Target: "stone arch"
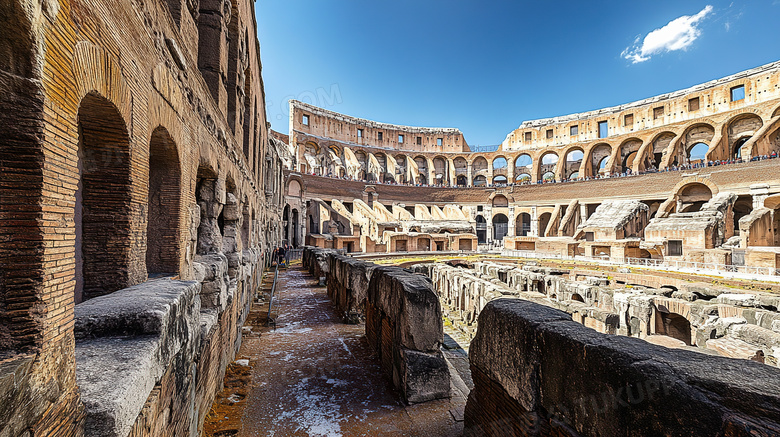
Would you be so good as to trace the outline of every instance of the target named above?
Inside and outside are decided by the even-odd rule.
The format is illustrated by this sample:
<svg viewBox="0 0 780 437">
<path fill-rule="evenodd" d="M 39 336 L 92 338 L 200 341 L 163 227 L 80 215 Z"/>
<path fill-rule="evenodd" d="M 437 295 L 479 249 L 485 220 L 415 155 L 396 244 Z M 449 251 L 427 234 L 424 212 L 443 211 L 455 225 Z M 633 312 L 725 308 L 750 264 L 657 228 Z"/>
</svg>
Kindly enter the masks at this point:
<svg viewBox="0 0 780 437">
<path fill-rule="evenodd" d="M 483 187 L 487 185 L 487 177 L 484 175 L 478 175 L 474 177 L 473 186 L 478 187 Z"/>
<path fill-rule="evenodd" d="M 419 181 L 424 184 L 429 184 L 429 177 L 430 171 L 427 158 L 423 155 L 419 155 L 414 158 L 415 163 L 417 166 L 419 175 Z"/>
<path fill-rule="evenodd" d="M 689 153 L 694 145 L 701 143 L 708 145 L 709 148 L 708 157 L 713 150 L 713 146 L 712 141 L 715 135 L 715 129 L 712 124 L 705 122 L 698 122 L 686 128 L 680 138 L 679 145 L 676 152 L 671 155 L 669 162 L 670 165 L 679 165 L 687 163 Z"/>
<path fill-rule="evenodd" d="M 437 156 L 433 159 L 434 179 L 435 183 L 440 184 L 447 184 L 449 181 L 449 168 L 447 159 L 441 156 Z"/>
<path fill-rule="evenodd" d="M 515 181 L 530 181 L 532 177 L 534 162 L 530 155 L 524 153 L 519 155 L 518 155 L 514 161 L 515 168 L 514 172 L 515 176 Z M 524 174 L 528 177 L 523 177 Z"/>
<path fill-rule="evenodd" d="M 581 168 L 584 156 L 584 150 L 579 145 L 566 150 L 564 154 L 564 162 L 562 167 L 563 171 L 562 177 L 565 179 L 575 179 L 583 176 L 580 170 Z"/>
<path fill-rule="evenodd" d="M 493 240 L 502 240 L 507 235 L 508 231 L 508 219 L 506 215 L 502 213 L 494 214 L 492 221 L 493 227 Z"/>
<path fill-rule="evenodd" d="M 546 151 L 539 157 L 538 163 L 537 180 L 545 179 L 545 175 L 553 174 L 552 175 L 553 180 L 556 174 L 556 170 L 558 166 L 559 162 L 559 157 L 557 152 L 551 151 Z"/>
<path fill-rule="evenodd" d="M 634 137 L 623 141 L 619 147 L 620 172 L 624 173 L 632 171 L 638 153 L 643 144 L 642 140 Z"/>
<path fill-rule="evenodd" d="M 149 149 L 149 169 L 147 207 L 147 233 L 146 268 L 148 276 L 173 275 L 180 272 L 180 228 L 181 166 L 179 158 L 178 146 L 164 127 L 159 127 L 152 132 Z"/>
<path fill-rule="evenodd" d="M 656 315 L 655 320 L 656 324 L 655 329 L 655 334 L 668 336 L 684 342 L 688 346 L 692 345 L 692 333 L 690 321 L 684 316 L 667 310 L 664 306 L 661 305 L 656 308 Z"/>
<path fill-rule="evenodd" d="M 507 198 L 507 197 L 501 194 L 494 193 L 494 194 L 490 196 L 490 200 L 492 205 L 494 208 L 503 207 L 507 207 L 509 206 L 509 202 Z"/>
<path fill-rule="evenodd" d="M 531 232 L 531 215 L 524 212 L 517 214 L 516 219 L 515 228 L 516 236 L 529 236 Z"/>
<path fill-rule="evenodd" d="M 539 216 L 538 221 L 538 234 L 541 238 L 546 236 L 546 230 L 552 217 L 552 212 L 544 212 Z"/>
<path fill-rule="evenodd" d="M 487 242 L 487 222 L 485 218 L 481 215 L 477 215 L 475 218 L 476 226 L 476 233 L 478 240 L 478 244 L 483 244 Z"/>
<path fill-rule="evenodd" d="M 650 170 L 656 170 L 660 169 L 664 153 L 668 148 L 670 144 L 677 136 L 674 132 L 668 131 L 663 131 L 653 136 L 651 140 L 643 145 L 643 148 L 638 155 L 639 162 L 635 162 L 635 170 L 640 172 Z"/>
<path fill-rule="evenodd" d="M 75 194 L 76 202 L 75 212 L 76 248 L 75 292 L 76 302 L 116 291 L 130 285 L 131 222 L 130 138 L 125 122 L 116 106 L 99 93 L 90 93 L 81 100 L 78 112 L 78 126 L 79 136 L 78 159 L 79 183 Z"/>
<path fill-rule="evenodd" d="M 762 127 L 764 123 L 761 117 L 754 113 L 749 112 L 733 116 L 726 124 L 725 128 L 728 146 L 727 155 L 730 159 L 743 158 L 750 159 L 750 156 L 744 157 L 741 149 L 756 132 Z"/>
<path fill-rule="evenodd" d="M 488 163 L 487 159 L 483 156 L 476 156 L 472 161 L 472 177 L 476 177 L 477 175 L 484 174 L 488 172 Z"/>
<path fill-rule="evenodd" d="M 612 153 L 612 146 L 607 143 L 599 143 L 592 147 L 590 151 L 591 175 L 595 176 L 598 175 L 606 175 L 611 173 L 611 166 L 610 160 Z"/>
<path fill-rule="evenodd" d="M 773 112 L 771 117 L 773 118 L 779 116 L 780 116 L 780 106 L 778 106 Z"/>
</svg>

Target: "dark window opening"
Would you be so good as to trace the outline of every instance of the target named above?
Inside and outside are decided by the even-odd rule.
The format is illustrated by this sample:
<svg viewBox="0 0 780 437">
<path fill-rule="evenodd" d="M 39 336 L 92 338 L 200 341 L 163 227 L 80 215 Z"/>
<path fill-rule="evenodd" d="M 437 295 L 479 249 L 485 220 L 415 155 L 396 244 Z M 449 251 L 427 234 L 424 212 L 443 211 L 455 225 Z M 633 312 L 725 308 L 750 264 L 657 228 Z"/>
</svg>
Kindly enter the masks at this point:
<svg viewBox="0 0 780 437">
<path fill-rule="evenodd" d="M 548 139 L 552 139 L 553 137 L 553 131 L 552 129 L 548 129 L 546 132 L 546 138 Z"/>
<path fill-rule="evenodd" d="M 377 139 L 381 141 L 382 139 L 383 141 L 383 132 L 378 132 L 377 135 Z"/>
<path fill-rule="evenodd" d="M 732 102 L 735 101 L 743 100 L 745 97 L 745 89 L 744 85 L 742 85 L 735 87 L 731 88 L 730 93 Z"/>
<path fill-rule="evenodd" d="M 668 243 L 668 251 L 667 255 L 670 256 L 682 256 L 683 252 L 682 247 L 682 240 L 669 240 Z"/>
<path fill-rule="evenodd" d="M 656 119 L 663 117 L 664 113 L 664 107 L 657 107 L 653 109 L 653 118 Z"/>
<path fill-rule="evenodd" d="M 422 137 L 417 136 L 416 141 L 417 145 L 422 145 Z"/>
<path fill-rule="evenodd" d="M 606 121 L 600 121 L 602 122 L 598 122 L 598 130 L 599 138 L 604 138 L 608 136 L 608 122 Z"/>
<path fill-rule="evenodd" d="M 688 108 L 689 112 L 691 112 L 699 110 L 700 106 L 700 101 L 699 97 L 697 97 L 689 99 L 688 104 Z"/>
<path fill-rule="evenodd" d="M 624 116 L 624 125 L 625 127 L 629 127 L 633 125 L 634 123 L 634 118 L 633 114 L 628 114 Z"/>
<path fill-rule="evenodd" d="M 524 134 L 524 138 L 526 142 L 527 142 L 531 141 L 532 137 L 532 133 L 530 132 L 525 132 Z"/>
<path fill-rule="evenodd" d="M 570 135 L 573 136 L 578 135 L 578 126 L 575 125 L 570 127 Z"/>
</svg>

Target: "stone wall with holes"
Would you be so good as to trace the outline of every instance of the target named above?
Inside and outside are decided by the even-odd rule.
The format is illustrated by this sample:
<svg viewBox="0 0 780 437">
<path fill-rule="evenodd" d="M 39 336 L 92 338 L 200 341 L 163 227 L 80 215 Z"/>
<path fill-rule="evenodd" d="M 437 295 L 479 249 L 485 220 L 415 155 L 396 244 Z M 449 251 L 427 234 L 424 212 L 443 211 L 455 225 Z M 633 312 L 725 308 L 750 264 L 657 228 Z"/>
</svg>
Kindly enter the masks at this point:
<svg viewBox="0 0 780 437">
<path fill-rule="evenodd" d="M 536 436 L 625 435 L 627 429 L 634 435 L 728 435 L 733 436 L 774 435 L 780 432 L 780 370 L 753 362 L 744 362 L 737 366 L 728 358 L 708 356 L 694 352 L 670 349 L 630 338 L 607 336 L 572 321 L 568 314 L 533 302 L 515 299 L 498 299 L 488 303 L 480 314 L 477 334 L 470 346 L 469 356 L 474 387 L 469 396 L 465 411 L 464 435 L 475 436 L 516 434 Z"/>
<path fill-rule="evenodd" d="M 306 247 L 303 254 L 304 266 L 317 277 L 327 276 L 328 292 L 340 316 L 349 322 L 359 322 L 365 314 L 365 329 L 367 341 L 378 357 L 382 371 L 407 403 L 417 403 L 450 397 L 450 376 L 447 363 L 439 348 L 443 340 L 443 324 L 440 304 L 428 278 L 394 266 L 381 266 L 348 257 L 331 250 Z"/>
<path fill-rule="evenodd" d="M 177 435 L 196 434 L 211 398 L 220 385 L 225 366 L 239 342 L 240 324 L 270 250 L 280 243 L 284 145 L 269 140 L 253 3 L 248 1 L 186 0 L 129 1 L 13 0 L 0 6 L 0 15 L 8 18 L 0 48 L 0 135 L 9 139 L 0 146 L 0 262 L 0 408 L 0 435 L 80 435 L 85 425 L 111 419 L 100 411 L 120 411 L 117 433 L 151 434 L 176 422 Z M 101 406 L 91 396 L 95 388 L 115 378 L 117 369 L 86 376 L 80 369 L 91 347 L 108 357 L 124 350 L 110 346 L 115 334 L 76 336 L 73 329 L 80 324 L 75 307 L 132 290 L 154 289 L 156 281 L 173 281 L 198 284 L 185 293 L 192 309 L 166 326 L 187 326 L 187 330 L 152 332 L 148 343 L 134 337 L 126 350 L 132 357 L 165 350 L 126 405 Z"/>
<path fill-rule="evenodd" d="M 473 338 L 478 330 L 479 316 L 488 303 L 499 298 L 519 299 L 561 310 L 570 315 L 572 320 L 601 333 L 639 338 L 669 346 L 729 357 L 756 361 L 780 368 L 780 314 L 777 310 L 780 299 L 776 294 L 734 289 L 684 281 L 670 281 L 666 278 L 654 278 L 648 274 L 616 274 L 611 277 L 530 265 L 521 266 L 487 262 L 474 262 L 469 268 L 457 267 L 441 263 L 416 265 L 414 270 L 431 278 L 445 315 L 467 338 Z M 675 286 L 663 285 L 672 282 Z"/>
</svg>

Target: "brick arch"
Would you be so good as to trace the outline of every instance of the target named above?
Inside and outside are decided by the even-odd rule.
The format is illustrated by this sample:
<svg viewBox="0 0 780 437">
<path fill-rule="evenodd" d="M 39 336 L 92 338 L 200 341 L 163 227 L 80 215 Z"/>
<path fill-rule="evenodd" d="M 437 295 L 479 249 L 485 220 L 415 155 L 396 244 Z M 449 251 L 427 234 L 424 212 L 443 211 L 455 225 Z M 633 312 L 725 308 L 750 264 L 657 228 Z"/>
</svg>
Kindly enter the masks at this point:
<svg viewBox="0 0 780 437">
<path fill-rule="evenodd" d="M 181 234 L 181 167 L 177 143 L 173 139 L 165 127 L 159 126 L 153 132 L 150 139 L 149 152 L 149 168 L 147 204 L 147 233 L 146 267 L 148 276 L 166 274 L 178 274 L 181 270 L 181 252 L 180 248 Z"/>
<path fill-rule="evenodd" d="M 86 95 L 80 103 L 78 111 L 79 141 L 78 151 L 79 183 L 75 194 L 76 204 L 74 216 L 76 231 L 76 245 L 75 294 L 77 302 L 119 290 L 146 278 L 131 278 L 130 272 L 138 268 L 131 265 L 131 203 L 130 138 L 127 127 L 118 108 L 111 101 L 95 92 Z"/>
<path fill-rule="evenodd" d="M 779 116 L 780 116 L 780 106 L 778 106 L 772 113 L 771 117 L 773 118 Z"/>
<path fill-rule="evenodd" d="M 674 198 L 676 198 L 687 188 L 693 185 L 699 184 L 704 185 L 709 188 L 711 192 L 713 197 L 719 193 L 719 187 L 708 178 L 696 176 L 686 178 L 682 181 L 675 185 L 672 191 Z"/>
<path fill-rule="evenodd" d="M 622 140 L 618 147 L 613 150 L 613 155 L 617 164 L 619 161 L 619 166 L 618 170 L 622 171 L 625 168 L 633 169 L 633 162 L 636 161 L 640 151 L 644 143 L 640 138 L 633 136 Z M 631 143 L 635 143 L 638 142 L 639 144 L 635 150 L 624 154 L 624 147 Z M 632 153 L 635 153 L 630 166 L 626 161 L 627 157 Z M 614 169 L 617 165 L 613 165 Z"/>
<path fill-rule="evenodd" d="M 89 93 L 97 93 L 116 107 L 126 126 L 130 126 L 132 107 L 132 100 L 130 92 L 119 65 L 103 48 L 87 41 L 81 41 L 76 44 L 72 62 L 73 76 L 77 101 L 81 102 Z"/>
<path fill-rule="evenodd" d="M 672 165 L 675 157 L 678 157 L 678 165 L 683 163 L 687 158 L 688 151 L 696 144 L 700 142 L 707 144 L 709 147 L 707 154 L 708 159 L 715 149 L 717 141 L 718 131 L 715 127 L 719 125 L 708 118 L 704 118 L 696 121 L 686 126 L 682 131 L 680 135 L 673 140 L 670 144 L 663 162 L 664 168 Z M 707 126 L 713 131 L 713 137 L 706 141 L 692 139 L 688 142 L 688 137 L 694 129 Z"/>
<path fill-rule="evenodd" d="M 300 194 L 298 197 L 304 198 L 306 195 L 306 185 L 304 179 L 300 175 L 296 174 L 289 174 L 286 184 L 285 191 L 286 194 L 289 195 L 290 184 L 293 182 L 298 182 L 300 189 Z"/>
</svg>

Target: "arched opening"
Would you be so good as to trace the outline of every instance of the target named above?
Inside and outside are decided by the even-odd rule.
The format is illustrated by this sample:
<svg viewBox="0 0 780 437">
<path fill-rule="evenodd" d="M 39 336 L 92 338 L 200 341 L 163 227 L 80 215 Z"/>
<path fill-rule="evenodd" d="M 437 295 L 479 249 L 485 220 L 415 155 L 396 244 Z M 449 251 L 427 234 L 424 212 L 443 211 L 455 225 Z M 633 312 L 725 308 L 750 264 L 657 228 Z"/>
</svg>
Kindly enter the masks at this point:
<svg viewBox="0 0 780 437">
<path fill-rule="evenodd" d="M 622 172 L 625 173 L 630 173 L 636 157 L 637 153 L 638 152 L 635 151 L 631 152 L 624 158 L 622 168 Z"/>
<path fill-rule="evenodd" d="M 447 161 L 441 157 L 437 157 L 433 159 L 434 171 L 434 179 L 436 184 L 443 185 L 447 184 L 449 180 L 449 174 Z"/>
<path fill-rule="evenodd" d="M 196 249 L 196 253 L 201 255 L 220 252 L 222 243 L 222 234 L 220 229 L 219 218 L 222 213 L 223 205 L 220 204 L 215 192 L 217 181 L 217 174 L 212 170 L 205 167 L 200 167 L 197 172 L 196 195 L 196 200 L 200 209 L 200 223 L 198 229 L 198 233 Z"/>
<path fill-rule="evenodd" d="M 504 175 L 498 175 L 493 178 L 493 184 L 496 185 L 506 185 L 508 182 L 507 177 Z"/>
<path fill-rule="evenodd" d="M 515 225 L 516 236 L 526 236 L 530 235 L 531 229 L 531 218 L 530 214 L 526 213 L 519 213 L 516 219 L 516 227 Z"/>
<path fill-rule="evenodd" d="M 467 181 L 466 175 L 468 174 L 468 164 L 467 160 L 463 157 L 458 157 L 453 160 L 454 169 L 456 177 L 464 176 L 465 180 Z"/>
<path fill-rule="evenodd" d="M 494 208 L 503 207 L 508 207 L 508 200 L 505 196 L 501 195 L 496 195 L 492 200 L 492 205 Z"/>
<path fill-rule="evenodd" d="M 165 129 L 160 127 L 153 132 L 150 143 L 149 160 L 149 176 L 147 210 L 148 211 L 146 265 L 148 276 L 155 277 L 175 274 L 179 273 L 180 232 L 180 167 L 177 146 Z"/>
<path fill-rule="evenodd" d="M 418 168 L 419 178 L 419 182 L 423 184 L 428 184 L 429 180 L 428 179 L 428 173 L 429 175 L 427 160 L 421 156 L 417 156 L 414 160 Z"/>
<path fill-rule="evenodd" d="M 585 301 L 581 295 L 577 293 L 575 293 L 571 295 L 571 300 L 574 301 L 585 303 Z"/>
<path fill-rule="evenodd" d="M 750 139 L 750 137 L 743 137 L 736 141 L 734 145 L 732 156 L 733 159 L 738 160 L 742 159 L 746 160 L 750 160 L 750 156 L 747 155 L 744 146 Z"/>
<path fill-rule="evenodd" d="M 79 178 L 75 196 L 75 303 L 122 289 L 130 285 L 129 269 L 131 223 L 130 215 L 131 203 L 129 137 L 124 121 L 114 104 L 96 94 L 89 94 L 82 100 L 78 114 L 78 129 L 79 135 L 78 164 Z"/>
<path fill-rule="evenodd" d="M 503 157 L 496 157 L 493 161 L 492 165 L 493 167 L 493 172 L 494 176 L 500 175 L 504 177 L 507 173 L 507 167 L 508 169 L 507 160 Z"/>
<path fill-rule="evenodd" d="M 496 214 L 493 218 L 492 222 L 493 224 L 493 232 L 494 240 L 498 241 L 503 240 L 504 236 L 506 236 L 508 232 L 508 219 L 506 215 L 502 214 Z"/>
<path fill-rule="evenodd" d="M 581 165 L 584 156 L 583 151 L 579 149 L 569 151 L 566 155 L 565 168 L 564 175 L 566 179 L 576 179 L 579 175 L 579 169 Z"/>
<path fill-rule="evenodd" d="M 457 175 L 457 185 L 461 187 L 466 187 L 468 184 L 467 177 L 463 175 L 459 175 L 458 177 Z"/>
<path fill-rule="evenodd" d="M 666 311 L 664 308 L 658 308 L 656 315 L 656 334 L 669 336 L 683 342 L 687 345 L 692 345 L 692 332 L 690 323 L 684 316 Z"/>
<path fill-rule="evenodd" d="M 285 205 L 283 212 L 282 218 L 283 232 L 283 239 L 289 241 L 290 237 L 289 233 L 290 205 Z"/>
<path fill-rule="evenodd" d="M 533 169 L 533 160 L 529 155 L 525 154 L 520 154 L 515 160 L 515 181 L 529 181 L 532 179 L 531 176 Z"/>
<path fill-rule="evenodd" d="M 472 164 L 472 173 L 475 177 L 479 172 L 483 172 L 488 169 L 488 165 L 487 160 L 483 157 L 479 157 L 475 158 Z"/>
<path fill-rule="evenodd" d="M 691 183 L 681 189 L 678 195 L 678 199 L 681 205 L 679 212 L 696 212 L 700 210 L 702 206 L 712 198 L 712 191 L 707 185 L 700 183 Z"/>
<path fill-rule="evenodd" d="M 539 216 L 538 223 L 538 233 L 540 237 L 546 236 L 546 230 L 549 224 L 552 214 L 549 212 L 545 212 Z"/>
<path fill-rule="evenodd" d="M 733 207 L 734 218 L 733 219 L 734 225 L 735 235 L 740 235 L 739 224 L 739 220 L 744 217 L 748 215 L 752 212 L 753 208 L 753 203 L 752 196 L 748 195 L 739 196 Z"/>
<path fill-rule="evenodd" d="M 541 165 L 539 170 L 541 175 L 541 179 L 545 181 L 550 181 L 555 179 L 555 170 L 559 159 L 558 155 L 552 152 L 548 152 L 542 156 L 541 161 Z"/>
<path fill-rule="evenodd" d="M 657 136 L 652 143 L 652 150 L 646 153 L 644 161 L 644 168 L 639 170 L 644 170 L 649 171 L 658 170 L 662 161 L 664 152 L 668 147 L 676 135 L 670 132 L 666 132 Z"/>
<path fill-rule="evenodd" d="M 531 182 L 531 178 L 530 174 L 520 174 L 515 177 L 515 182 L 525 184 Z"/>
<path fill-rule="evenodd" d="M 696 143 L 688 149 L 687 154 L 687 159 L 689 164 L 703 164 L 706 159 L 706 155 L 709 148 L 708 144 L 702 143 Z"/>
<path fill-rule="evenodd" d="M 473 185 L 476 187 L 483 187 L 487 185 L 487 178 L 483 175 L 479 175 L 475 177 L 474 176 L 474 181 Z"/>
<path fill-rule="evenodd" d="M 606 175 L 611 172 L 608 165 L 609 163 L 609 158 L 612 152 L 612 148 L 607 144 L 599 144 L 591 151 L 591 171 L 593 176 Z"/>
<path fill-rule="evenodd" d="M 483 244 L 487 242 L 487 224 L 486 220 L 483 216 L 479 215 L 476 218 L 476 232 L 478 240 L 478 244 Z"/>
</svg>

